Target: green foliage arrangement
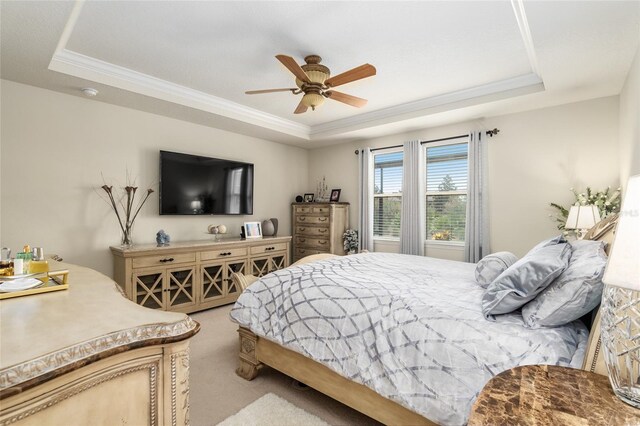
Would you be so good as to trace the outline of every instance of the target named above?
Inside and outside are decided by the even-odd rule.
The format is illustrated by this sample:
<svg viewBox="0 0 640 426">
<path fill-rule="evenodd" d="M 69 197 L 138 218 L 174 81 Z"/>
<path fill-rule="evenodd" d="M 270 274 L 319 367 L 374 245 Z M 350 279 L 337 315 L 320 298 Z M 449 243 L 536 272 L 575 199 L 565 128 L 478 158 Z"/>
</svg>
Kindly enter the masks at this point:
<svg viewBox="0 0 640 426">
<path fill-rule="evenodd" d="M 570 207 L 574 205 L 578 206 L 583 205 L 593 205 L 597 206 L 602 220 L 609 215 L 620 212 L 621 202 L 621 188 L 611 191 L 610 186 L 603 191 L 594 191 L 588 186 L 584 192 L 578 192 L 573 188 L 569 188 L 575 197 L 575 202 L 566 208 L 556 203 L 550 203 L 550 206 L 557 210 L 556 214 L 551 216 L 557 223 L 557 229 L 564 231 L 565 235 L 569 233 L 565 228 L 565 226 Z"/>
</svg>

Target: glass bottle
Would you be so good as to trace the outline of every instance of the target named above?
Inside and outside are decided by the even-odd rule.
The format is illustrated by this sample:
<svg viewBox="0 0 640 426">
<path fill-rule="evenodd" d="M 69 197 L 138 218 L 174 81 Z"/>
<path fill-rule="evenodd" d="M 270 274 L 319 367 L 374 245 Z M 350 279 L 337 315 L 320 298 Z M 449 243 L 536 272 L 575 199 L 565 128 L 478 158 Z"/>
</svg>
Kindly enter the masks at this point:
<svg viewBox="0 0 640 426">
<path fill-rule="evenodd" d="M 33 252 L 32 259 L 29 264 L 29 273 L 41 274 L 45 274 L 44 277 L 48 282 L 48 275 L 45 275 L 49 272 L 49 268 L 48 261 L 44 257 L 43 247 L 34 247 Z"/>
<path fill-rule="evenodd" d="M 16 253 L 16 258 L 24 260 L 23 261 L 23 273 L 28 274 L 26 273 L 30 273 L 29 266 L 30 262 L 33 258 L 31 250 L 29 245 L 25 245 L 22 252 L 20 252 Z"/>
</svg>

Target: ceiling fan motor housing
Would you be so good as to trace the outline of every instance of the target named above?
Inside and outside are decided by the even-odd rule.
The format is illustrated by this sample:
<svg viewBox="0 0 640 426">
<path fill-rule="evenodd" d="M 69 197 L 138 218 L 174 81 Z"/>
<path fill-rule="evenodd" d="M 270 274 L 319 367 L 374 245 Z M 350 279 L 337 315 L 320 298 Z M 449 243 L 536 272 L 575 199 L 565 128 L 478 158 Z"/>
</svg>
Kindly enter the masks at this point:
<svg viewBox="0 0 640 426">
<path fill-rule="evenodd" d="M 306 83 L 296 78 L 295 80 L 296 84 L 305 94 L 302 99 L 302 103 L 313 110 L 324 102 L 323 90 L 325 81 L 330 77 L 330 71 L 328 67 L 320 64 L 321 60 L 321 57 L 317 55 L 310 55 L 304 58 L 306 63 L 300 67 L 305 71 L 311 83 Z"/>
<path fill-rule="evenodd" d="M 310 55 L 304 58 L 306 63 L 300 67 L 304 70 L 313 86 L 313 85 L 319 85 L 320 90 L 324 86 L 324 82 L 330 77 L 330 72 L 329 68 L 321 64 L 321 57 L 317 55 Z M 297 78 L 295 79 L 296 85 L 302 89 L 305 83 Z"/>
</svg>

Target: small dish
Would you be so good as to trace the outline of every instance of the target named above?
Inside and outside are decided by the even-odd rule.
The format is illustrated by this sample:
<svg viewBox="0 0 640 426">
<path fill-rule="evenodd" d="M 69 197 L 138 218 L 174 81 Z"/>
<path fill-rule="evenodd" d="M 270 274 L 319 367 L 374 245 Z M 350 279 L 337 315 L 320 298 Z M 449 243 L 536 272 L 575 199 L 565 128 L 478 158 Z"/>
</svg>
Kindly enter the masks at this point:
<svg viewBox="0 0 640 426">
<path fill-rule="evenodd" d="M 8 281 L 0 283 L 0 292 L 13 292 L 26 290 L 35 288 L 43 285 L 43 282 L 35 278 L 26 278 L 22 280 L 18 280 Z"/>
</svg>

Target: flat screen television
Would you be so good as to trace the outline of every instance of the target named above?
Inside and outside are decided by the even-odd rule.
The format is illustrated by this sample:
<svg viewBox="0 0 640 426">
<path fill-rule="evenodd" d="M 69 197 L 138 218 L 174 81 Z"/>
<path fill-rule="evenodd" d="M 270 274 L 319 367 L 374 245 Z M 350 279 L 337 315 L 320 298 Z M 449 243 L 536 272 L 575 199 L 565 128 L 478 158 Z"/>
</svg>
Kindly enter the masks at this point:
<svg viewBox="0 0 640 426">
<path fill-rule="evenodd" d="M 248 163 L 166 151 L 160 151 L 160 186 L 159 195 L 161 215 L 253 215 L 253 187 L 254 165 Z"/>
</svg>

